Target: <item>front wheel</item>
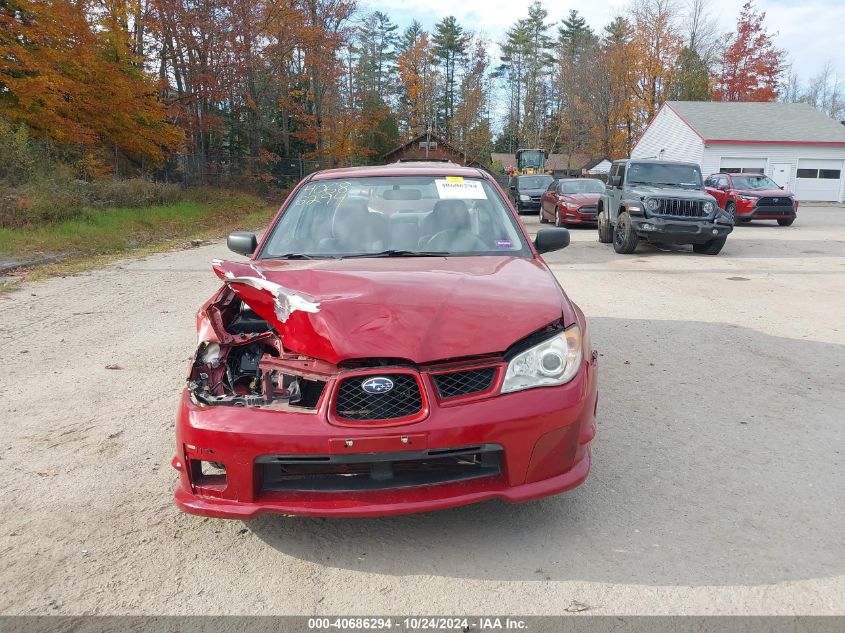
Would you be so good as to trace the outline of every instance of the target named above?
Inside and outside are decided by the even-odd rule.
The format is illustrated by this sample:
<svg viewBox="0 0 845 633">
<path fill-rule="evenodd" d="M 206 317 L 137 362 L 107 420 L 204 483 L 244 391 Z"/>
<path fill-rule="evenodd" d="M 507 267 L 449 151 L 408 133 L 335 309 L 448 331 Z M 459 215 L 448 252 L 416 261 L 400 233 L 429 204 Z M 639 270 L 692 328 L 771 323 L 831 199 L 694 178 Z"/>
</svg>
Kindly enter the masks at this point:
<svg viewBox="0 0 845 633">
<path fill-rule="evenodd" d="M 561 227 L 562 225 L 560 219 L 560 215 L 559 210 L 556 206 L 555 210 L 554 219 L 554 226 L 557 227 Z"/>
<path fill-rule="evenodd" d="M 540 218 L 539 220 L 541 224 L 544 224 L 549 223 L 544 210 L 541 206 L 540 214 Z"/>
<path fill-rule="evenodd" d="M 730 202 L 726 205 L 725 210 L 730 217 L 733 223 L 736 224 L 737 222 L 737 207 L 734 202 Z"/>
<path fill-rule="evenodd" d="M 728 237 L 722 237 L 720 238 L 716 238 L 705 243 L 699 244 L 693 244 L 693 250 L 695 253 L 709 255 L 717 255 L 722 249 Z"/>
<path fill-rule="evenodd" d="M 597 220 L 598 236 L 598 241 L 601 243 L 611 243 L 613 240 L 613 227 L 607 219 L 605 212 L 603 211 L 598 214 Z"/>
<path fill-rule="evenodd" d="M 786 218 L 782 219 L 778 219 L 777 221 L 780 226 L 790 226 L 794 223 L 795 219 L 796 218 Z"/>
<path fill-rule="evenodd" d="M 613 242 L 614 250 L 620 254 L 630 254 L 634 252 L 637 246 L 639 238 L 634 230 L 628 212 L 621 212 L 613 229 Z"/>
</svg>

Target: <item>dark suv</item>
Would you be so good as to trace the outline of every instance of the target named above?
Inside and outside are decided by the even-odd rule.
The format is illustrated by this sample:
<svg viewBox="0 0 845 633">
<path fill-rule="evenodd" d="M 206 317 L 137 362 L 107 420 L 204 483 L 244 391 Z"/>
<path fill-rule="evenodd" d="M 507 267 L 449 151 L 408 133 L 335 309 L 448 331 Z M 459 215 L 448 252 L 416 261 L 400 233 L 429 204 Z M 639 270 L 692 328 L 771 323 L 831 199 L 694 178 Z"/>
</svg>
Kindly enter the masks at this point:
<svg viewBox="0 0 845 633">
<path fill-rule="evenodd" d="M 700 168 L 697 164 L 646 159 L 615 160 L 611 168 L 607 187 L 598 204 L 598 224 L 599 242 L 612 243 L 616 252 L 624 254 L 633 253 L 639 241 L 643 240 L 653 243 L 692 244 L 696 253 L 715 255 L 719 253 L 733 227 L 732 219 L 704 189 Z"/>
<path fill-rule="evenodd" d="M 537 174 L 535 175 L 523 175 L 512 178 L 510 184 L 510 189 L 514 205 L 520 214 L 527 210 L 540 210 L 542 196 L 554 180 L 552 176 L 543 174 Z"/>
</svg>

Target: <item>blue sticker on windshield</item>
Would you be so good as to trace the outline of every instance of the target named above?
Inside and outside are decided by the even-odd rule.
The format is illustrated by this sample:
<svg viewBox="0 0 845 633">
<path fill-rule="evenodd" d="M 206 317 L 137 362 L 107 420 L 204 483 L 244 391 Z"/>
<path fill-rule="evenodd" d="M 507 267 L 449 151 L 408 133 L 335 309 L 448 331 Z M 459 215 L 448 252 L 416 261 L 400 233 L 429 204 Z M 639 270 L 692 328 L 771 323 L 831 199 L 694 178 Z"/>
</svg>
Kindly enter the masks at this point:
<svg viewBox="0 0 845 633">
<path fill-rule="evenodd" d="M 512 246 L 512 242 L 509 240 L 497 240 L 496 242 L 496 246 L 501 249 L 510 249 Z"/>
</svg>

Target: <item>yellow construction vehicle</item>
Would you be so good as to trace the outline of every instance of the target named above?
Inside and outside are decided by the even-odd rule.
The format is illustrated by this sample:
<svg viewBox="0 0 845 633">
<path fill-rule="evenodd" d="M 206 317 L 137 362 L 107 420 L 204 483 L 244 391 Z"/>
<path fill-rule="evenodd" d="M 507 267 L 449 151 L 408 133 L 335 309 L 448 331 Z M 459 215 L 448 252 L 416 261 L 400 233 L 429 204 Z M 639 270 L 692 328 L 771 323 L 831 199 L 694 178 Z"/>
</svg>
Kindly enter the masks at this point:
<svg viewBox="0 0 845 633">
<path fill-rule="evenodd" d="M 515 155 L 517 163 L 517 168 L 514 175 L 520 175 L 541 174 L 545 173 L 545 165 L 548 155 L 548 151 L 543 149 L 518 149 Z"/>
</svg>

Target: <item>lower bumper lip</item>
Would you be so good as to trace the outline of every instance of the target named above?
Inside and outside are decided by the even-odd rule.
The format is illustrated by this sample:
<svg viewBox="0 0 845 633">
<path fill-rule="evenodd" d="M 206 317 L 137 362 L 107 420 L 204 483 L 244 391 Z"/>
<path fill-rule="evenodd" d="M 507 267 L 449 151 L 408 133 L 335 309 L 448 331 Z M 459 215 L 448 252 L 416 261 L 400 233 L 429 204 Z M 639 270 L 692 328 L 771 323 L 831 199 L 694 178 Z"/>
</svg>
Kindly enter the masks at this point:
<svg viewBox="0 0 845 633">
<path fill-rule="evenodd" d="M 281 514 L 305 516 L 324 516 L 356 518 L 406 514 L 444 509 L 496 499 L 500 499 L 513 503 L 529 501 L 564 492 L 578 486 L 586 480 L 591 466 L 591 451 L 586 447 L 581 457 L 570 470 L 557 476 L 536 482 L 509 487 L 499 484 L 475 488 L 471 487 L 472 482 L 461 482 L 434 487 L 406 488 L 398 496 L 396 490 L 386 490 L 368 494 L 366 498 L 350 496 L 338 497 L 301 496 L 275 500 L 266 500 L 258 503 L 229 501 L 220 499 L 202 498 L 191 494 L 181 487 L 175 488 L 174 499 L 178 508 L 185 512 L 203 516 L 249 520 L 265 514 Z"/>
</svg>

